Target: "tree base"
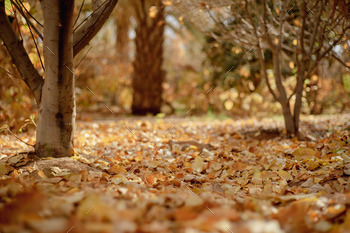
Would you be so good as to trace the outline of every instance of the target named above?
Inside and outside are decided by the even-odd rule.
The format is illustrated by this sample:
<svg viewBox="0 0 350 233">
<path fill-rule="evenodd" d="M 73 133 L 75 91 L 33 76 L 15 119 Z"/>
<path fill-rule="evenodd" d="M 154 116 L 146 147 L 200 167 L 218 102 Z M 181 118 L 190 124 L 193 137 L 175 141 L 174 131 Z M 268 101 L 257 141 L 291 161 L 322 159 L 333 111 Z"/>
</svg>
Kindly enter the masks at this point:
<svg viewBox="0 0 350 233">
<path fill-rule="evenodd" d="M 35 147 L 35 151 L 37 156 L 41 158 L 52 157 L 59 158 L 66 157 L 70 157 L 74 155 L 74 152 L 72 148 L 67 148 L 62 146 L 50 147 L 46 144 L 36 144 Z"/>
<path fill-rule="evenodd" d="M 158 115 L 156 114 L 160 113 L 160 109 L 158 108 L 151 109 L 147 108 L 140 108 L 132 107 L 132 114 L 135 115 L 144 116 L 149 114 L 154 115 Z"/>
</svg>

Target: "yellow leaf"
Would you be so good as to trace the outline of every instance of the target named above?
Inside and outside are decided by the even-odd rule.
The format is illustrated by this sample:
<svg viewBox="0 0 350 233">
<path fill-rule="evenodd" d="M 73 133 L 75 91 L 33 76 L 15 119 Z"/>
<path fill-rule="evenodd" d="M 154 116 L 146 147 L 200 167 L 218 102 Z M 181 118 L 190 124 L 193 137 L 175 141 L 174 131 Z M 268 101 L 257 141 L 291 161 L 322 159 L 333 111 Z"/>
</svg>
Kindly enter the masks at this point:
<svg viewBox="0 0 350 233">
<path fill-rule="evenodd" d="M 110 170 L 111 173 L 114 174 L 123 174 L 127 173 L 127 170 L 123 167 L 118 165 L 114 165 Z"/>
<path fill-rule="evenodd" d="M 157 7 L 153 6 L 149 8 L 149 14 L 150 18 L 155 18 L 157 14 L 158 10 Z"/>
<path fill-rule="evenodd" d="M 294 20 L 293 21 L 296 26 L 298 26 L 300 25 L 300 23 L 299 19 L 296 19 Z"/>
<path fill-rule="evenodd" d="M 203 201 L 199 196 L 191 195 L 191 197 L 187 199 L 186 200 L 185 206 L 189 206 L 191 207 L 195 206 L 199 206 L 203 204 Z"/>
<path fill-rule="evenodd" d="M 290 69 L 294 69 L 295 67 L 294 62 L 292 61 L 289 62 L 289 67 Z"/>
<path fill-rule="evenodd" d="M 279 170 L 278 173 L 278 175 L 282 178 L 286 180 L 293 180 L 293 179 L 292 175 L 288 173 L 288 172 L 283 170 Z"/>
<path fill-rule="evenodd" d="M 163 0 L 163 4 L 166 6 L 168 6 L 172 5 L 172 1 L 170 0 Z"/>
<path fill-rule="evenodd" d="M 2 176 L 8 173 L 8 168 L 5 163 L 0 163 L 0 176 Z"/>
<path fill-rule="evenodd" d="M 25 7 L 27 11 L 30 11 L 31 7 L 29 3 L 28 2 L 24 2 L 22 3 L 24 7 Z"/>
<path fill-rule="evenodd" d="M 318 168 L 319 167 L 319 163 L 318 161 L 314 161 L 309 159 L 310 160 L 305 161 L 305 164 L 307 169 L 312 171 Z"/>
<path fill-rule="evenodd" d="M 228 109 L 228 111 L 232 109 L 234 104 L 233 103 L 231 100 L 228 100 L 224 102 L 224 106 L 227 111 Z"/>
<path fill-rule="evenodd" d="M 186 151 L 191 151 L 189 150 L 198 151 L 198 147 L 197 147 L 194 145 L 190 145 L 187 149 L 186 147 Z"/>
<path fill-rule="evenodd" d="M 39 169 L 38 174 L 41 178 L 47 178 L 47 177 L 43 171 L 41 169 L 40 171 Z"/>
<path fill-rule="evenodd" d="M 184 20 L 183 16 L 180 16 L 178 19 L 181 25 L 182 24 L 184 23 L 183 18 Z"/>
<path fill-rule="evenodd" d="M 218 163 L 213 163 L 212 165 L 211 163 L 211 168 L 216 171 L 220 170 L 222 166 L 222 164 Z"/>
<path fill-rule="evenodd" d="M 314 149 L 308 148 L 300 148 L 296 150 L 295 150 L 292 155 L 298 160 L 309 159 L 313 158 L 316 154 L 316 151 L 312 150 Z"/>
<path fill-rule="evenodd" d="M 152 175 L 148 175 L 145 179 L 147 184 L 152 185 L 156 183 L 157 181 L 157 177 L 155 175 L 151 174 Z"/>
<path fill-rule="evenodd" d="M 203 171 L 204 164 L 203 160 L 200 156 L 196 156 L 193 163 L 192 163 L 191 167 L 194 171 L 201 172 Z"/>
<path fill-rule="evenodd" d="M 117 185 L 122 184 L 120 183 L 124 184 L 127 184 L 128 182 L 128 181 L 125 177 L 120 175 L 117 175 L 111 179 L 111 182 Z"/>
<path fill-rule="evenodd" d="M 139 162 L 143 160 L 143 155 L 138 155 L 134 158 L 136 162 Z"/>
</svg>

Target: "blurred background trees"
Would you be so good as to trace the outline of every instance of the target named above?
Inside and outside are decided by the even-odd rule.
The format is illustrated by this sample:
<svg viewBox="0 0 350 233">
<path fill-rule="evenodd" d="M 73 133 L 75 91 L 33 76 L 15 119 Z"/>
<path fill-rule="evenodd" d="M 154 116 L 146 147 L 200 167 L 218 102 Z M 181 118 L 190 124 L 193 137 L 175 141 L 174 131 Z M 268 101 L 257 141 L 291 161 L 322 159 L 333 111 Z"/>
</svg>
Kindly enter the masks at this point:
<svg viewBox="0 0 350 233">
<path fill-rule="evenodd" d="M 333 1 L 304 1 L 300 0 L 278 1 L 233 1 L 227 0 L 189 1 L 167 0 L 160 1 L 144 0 L 120 0 L 112 16 L 89 46 L 75 58 L 77 91 L 77 110 L 78 118 L 97 117 L 113 117 L 111 110 L 116 115 L 158 113 L 184 115 L 192 108 L 188 114 L 239 118 L 244 117 L 260 117 L 277 115 L 294 118 L 288 131 L 291 135 L 296 132 L 298 110 L 302 114 L 329 114 L 350 111 L 350 76 L 349 72 L 350 46 L 348 26 L 349 22 L 349 4 L 345 0 Z M 0 117 L 2 122 L 11 122 L 14 118 L 13 127 L 20 128 L 15 124 L 21 125 L 17 119 L 25 119 L 36 112 L 32 98 L 26 91 L 18 87 L 22 82 L 0 69 L 1 109 Z M 21 32 L 26 50 L 31 51 L 30 57 L 37 67 L 41 67 L 26 21 L 17 15 L 12 7 L 8 5 L 17 33 Z M 16 76 L 5 48 L 0 46 L 0 66 Z M 78 0 L 76 4 L 76 12 L 81 8 L 81 19 L 91 14 L 89 3 Z M 36 16 L 36 0 L 24 1 L 30 13 Z M 306 72 L 301 72 L 303 66 Z"/>
<path fill-rule="evenodd" d="M 135 44 L 135 55 L 133 63 L 132 88 L 133 92 L 132 113 L 138 115 L 145 115 L 148 113 L 155 114 L 160 113 L 162 102 L 162 84 L 165 77 L 165 72 L 163 69 L 163 49 L 165 20 L 165 10 L 162 1 L 156 0 L 138 0 L 136 1 L 129 1 L 129 3 L 132 7 L 134 12 L 134 19 L 136 24 L 135 31 L 136 35 L 134 40 Z"/>
</svg>

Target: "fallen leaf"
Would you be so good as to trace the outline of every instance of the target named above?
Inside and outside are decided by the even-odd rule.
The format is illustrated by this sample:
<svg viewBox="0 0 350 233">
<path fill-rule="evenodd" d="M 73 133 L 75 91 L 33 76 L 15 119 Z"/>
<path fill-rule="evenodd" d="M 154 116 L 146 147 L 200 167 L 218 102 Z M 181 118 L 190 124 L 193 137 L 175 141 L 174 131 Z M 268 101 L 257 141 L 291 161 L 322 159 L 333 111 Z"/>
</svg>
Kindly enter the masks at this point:
<svg viewBox="0 0 350 233">
<path fill-rule="evenodd" d="M 312 150 L 314 149 L 308 148 L 300 148 L 298 149 L 297 149 L 291 154 L 298 160 L 310 159 L 312 158 L 316 155 L 316 151 Z"/>
<path fill-rule="evenodd" d="M 191 167 L 194 171 L 201 172 L 203 171 L 204 164 L 203 160 L 200 156 L 196 156 L 193 163 L 192 162 Z"/>
</svg>

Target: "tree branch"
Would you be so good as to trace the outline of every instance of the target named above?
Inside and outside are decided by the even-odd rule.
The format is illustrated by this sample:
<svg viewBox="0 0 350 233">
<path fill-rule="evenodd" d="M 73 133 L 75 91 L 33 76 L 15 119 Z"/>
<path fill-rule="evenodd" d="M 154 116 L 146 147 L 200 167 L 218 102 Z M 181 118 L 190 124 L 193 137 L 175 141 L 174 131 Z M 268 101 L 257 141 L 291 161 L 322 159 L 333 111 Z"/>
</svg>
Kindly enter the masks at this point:
<svg viewBox="0 0 350 233">
<path fill-rule="evenodd" d="M 300 43 L 299 43 L 301 54 L 304 55 L 305 53 L 304 40 L 305 36 L 305 27 L 307 14 L 306 9 L 306 4 L 304 0 L 302 3 L 301 13 L 302 20 L 301 27 L 300 31 L 301 29 L 299 40 Z"/>
<path fill-rule="evenodd" d="M 262 1 L 263 7 L 263 21 L 264 37 L 265 37 L 267 42 L 270 47 L 271 50 L 275 50 L 275 45 L 273 43 L 272 39 L 269 34 L 269 31 L 274 27 L 272 26 L 268 31 L 267 27 L 268 23 L 267 22 L 267 17 L 266 12 L 267 14 L 266 4 L 267 6 L 266 0 L 264 0 Z"/>
<path fill-rule="evenodd" d="M 333 53 L 330 55 L 334 58 L 345 67 L 349 69 L 350 69 L 350 66 L 346 64 L 343 60 L 340 59 L 342 58 L 340 58 Z"/>
<path fill-rule="evenodd" d="M 324 7 L 324 3 L 322 0 L 321 5 L 321 6 L 318 11 L 316 15 L 314 15 L 314 25 L 313 33 L 311 39 L 310 46 L 309 55 L 310 57 L 313 53 L 314 48 L 315 44 L 316 37 L 318 32 L 319 26 L 321 19 L 321 15 Z"/>
<path fill-rule="evenodd" d="M 253 21 L 250 10 L 248 1 L 246 0 L 245 1 L 246 6 L 245 9 L 249 20 L 252 26 L 253 30 L 253 32 L 257 41 L 258 53 L 258 58 L 260 62 L 260 70 L 261 72 L 263 77 L 266 81 L 267 86 L 275 101 L 279 101 L 279 98 L 276 93 L 272 88 L 269 80 L 268 77 L 266 64 L 263 56 L 263 52 L 260 44 L 260 40 L 259 36 L 257 32 L 257 29 Z"/>
<path fill-rule="evenodd" d="M 74 46 L 73 51 L 73 56 L 76 56 L 91 40 L 98 32 L 102 27 L 112 12 L 118 1 L 119 0 L 106 0 L 106 2 L 104 2 L 102 7 L 92 13 L 90 18 L 82 25 L 80 26 L 78 30 L 74 32 L 73 37 L 73 42 Z"/>
<path fill-rule="evenodd" d="M 75 21 L 73 25 L 73 28 L 75 26 L 80 16 L 82 9 L 84 5 L 85 0 L 83 0 L 83 1 L 79 9 L 79 11 Z"/>
<path fill-rule="evenodd" d="M 19 12 L 25 19 L 28 25 L 28 27 L 29 27 L 33 28 L 36 33 L 41 39 L 42 40 L 43 40 L 43 36 L 39 31 L 32 23 L 27 17 L 24 12 L 22 8 L 15 2 L 12 0 L 11 1 L 11 2 Z M 40 23 L 38 24 L 42 26 Z M 36 19 L 35 20 L 36 22 Z"/>
<path fill-rule="evenodd" d="M 343 31 L 337 39 L 333 41 L 333 42 L 323 53 L 319 54 L 318 55 L 316 62 L 310 67 L 307 73 L 307 76 L 311 74 L 311 73 L 314 69 L 318 63 L 318 61 L 319 61 L 329 54 L 334 47 L 339 43 L 347 31 L 348 29 L 349 31 L 350 27 L 349 25 L 348 27 L 344 28 Z"/>
<path fill-rule="evenodd" d="M 30 59 L 27 53 L 24 48 L 22 41 L 18 39 L 18 38 L 9 21 L 5 12 L 4 0 L 0 0 L 0 24 L 1 28 L 0 32 L 0 36 L 4 43 L 9 53 L 21 76 L 24 81 L 33 93 L 37 103 L 40 103 L 41 93 L 41 89 L 44 81 L 35 68 Z"/>
<path fill-rule="evenodd" d="M 15 0 L 17 1 L 15 2 L 19 2 L 23 8 L 24 8 L 27 13 L 33 20 L 37 22 L 37 24 L 41 26 L 42 28 L 43 26 L 36 18 L 32 16 L 28 10 L 27 10 L 22 1 Z"/>
</svg>

